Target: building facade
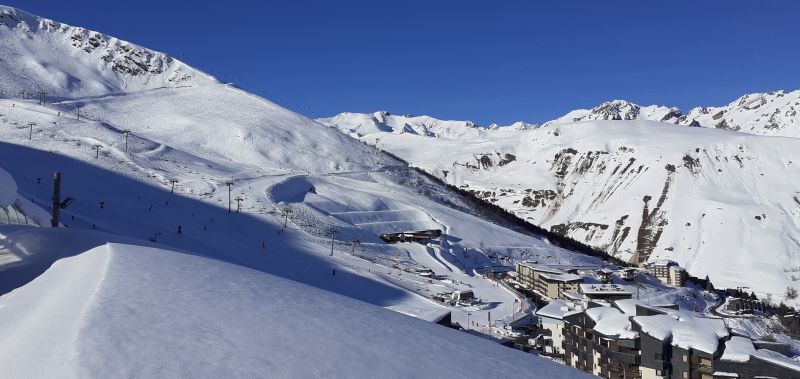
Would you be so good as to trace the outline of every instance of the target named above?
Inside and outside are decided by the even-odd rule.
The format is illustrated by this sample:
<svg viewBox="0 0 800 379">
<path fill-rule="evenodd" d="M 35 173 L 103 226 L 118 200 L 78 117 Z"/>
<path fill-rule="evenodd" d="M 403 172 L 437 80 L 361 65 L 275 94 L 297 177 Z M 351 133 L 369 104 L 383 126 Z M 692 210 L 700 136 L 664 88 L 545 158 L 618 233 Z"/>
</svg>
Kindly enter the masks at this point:
<svg viewBox="0 0 800 379">
<path fill-rule="evenodd" d="M 610 303 L 589 301 L 580 306 L 572 308 L 563 305 L 568 301 L 559 300 L 555 306 L 548 305 L 536 313 L 540 315 L 542 328 L 553 328 L 551 345 L 560 342 L 560 349 L 553 350 L 562 354 L 566 364 L 604 378 L 639 379 L 669 378 L 674 379 L 739 378 L 800 378 L 800 363 L 772 350 L 782 350 L 775 346 L 762 344 L 745 337 L 733 335 L 720 318 L 707 317 L 698 313 L 679 310 L 675 305 L 656 307 L 641 304 L 634 300 L 621 300 Z"/>
<path fill-rule="evenodd" d="M 582 279 L 579 275 L 567 273 L 561 270 L 545 266 L 538 265 L 528 262 L 516 262 L 515 267 L 517 274 L 517 280 L 523 285 L 538 292 L 542 295 L 552 299 L 564 298 L 564 292 L 570 291 L 577 293 Z"/>
<path fill-rule="evenodd" d="M 675 262 L 670 260 L 662 259 L 646 263 L 645 266 L 651 274 L 662 282 L 671 286 L 678 287 L 684 287 L 687 276 L 686 271 Z"/>
</svg>

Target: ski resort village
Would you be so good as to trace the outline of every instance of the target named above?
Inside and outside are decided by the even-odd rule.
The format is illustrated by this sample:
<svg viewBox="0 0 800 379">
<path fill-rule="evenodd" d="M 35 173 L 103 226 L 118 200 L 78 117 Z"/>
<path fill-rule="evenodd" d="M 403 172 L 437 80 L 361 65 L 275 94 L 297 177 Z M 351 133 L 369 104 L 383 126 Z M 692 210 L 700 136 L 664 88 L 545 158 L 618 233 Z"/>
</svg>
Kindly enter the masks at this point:
<svg viewBox="0 0 800 379">
<path fill-rule="evenodd" d="M 745 95 L 725 106 L 689 110 L 612 101 L 540 124 L 488 125 L 385 112 L 347 113 L 316 119 L 301 115 L 168 55 L 98 32 L 48 19 L 12 7 L 0 6 L 0 378 L 317 378 L 693 378 L 800 378 L 800 246 L 800 186 L 800 129 L 800 90 Z"/>
</svg>

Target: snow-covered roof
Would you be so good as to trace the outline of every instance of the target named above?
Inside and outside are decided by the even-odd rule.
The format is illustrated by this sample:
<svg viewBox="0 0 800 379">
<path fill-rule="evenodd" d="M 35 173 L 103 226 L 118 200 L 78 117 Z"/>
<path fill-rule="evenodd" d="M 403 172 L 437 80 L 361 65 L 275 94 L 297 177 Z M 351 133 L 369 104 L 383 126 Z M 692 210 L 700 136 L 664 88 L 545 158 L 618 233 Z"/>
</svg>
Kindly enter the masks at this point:
<svg viewBox="0 0 800 379">
<path fill-rule="evenodd" d="M 637 316 L 632 319 L 641 327 L 643 332 L 657 339 L 664 340 L 671 338 L 671 344 L 685 349 L 694 349 L 713 354 L 717 351 L 721 339 L 729 335 L 728 329 L 721 318 L 702 317 L 683 311 L 674 311 L 670 314 L 647 316 Z"/>
<path fill-rule="evenodd" d="M 4 377 L 249 377 L 447 377 L 530 376 L 531 372 L 549 378 L 590 377 L 585 373 L 463 333 L 287 279 L 227 263 L 166 250 L 128 245 L 108 244 L 59 261 L 32 282 L 0 298 L 0 363 Z"/>
<path fill-rule="evenodd" d="M 583 301 L 587 299 L 588 298 L 584 295 L 580 293 L 572 291 L 563 291 L 562 296 L 563 298 L 574 301 Z"/>
<path fill-rule="evenodd" d="M 641 300 L 637 299 L 621 299 L 614 301 L 615 306 L 620 309 L 625 313 L 631 315 L 636 315 L 636 307 L 639 306 L 647 308 L 664 313 L 671 313 L 677 311 L 668 307 L 672 306 L 665 304 L 659 305 L 655 305 L 649 304 Z"/>
<path fill-rule="evenodd" d="M 581 281 L 582 277 L 578 275 L 574 274 L 560 273 L 541 273 L 539 276 L 547 280 L 563 282 L 570 282 Z"/>
<path fill-rule="evenodd" d="M 583 283 L 585 284 L 580 284 L 580 289 L 582 293 L 589 295 L 598 295 L 602 294 L 607 295 L 632 295 L 633 292 L 628 289 L 624 286 L 616 284 L 587 284 Z"/>
<path fill-rule="evenodd" d="M 639 335 L 630 329 L 629 315 L 622 312 L 618 309 L 613 307 L 595 307 L 586 310 L 585 314 L 597 323 L 593 329 L 598 332 L 606 336 L 615 336 L 624 339 L 634 339 Z"/>
<path fill-rule="evenodd" d="M 648 266 L 668 266 L 677 265 L 677 262 L 674 261 L 669 259 L 654 259 L 656 260 L 649 261 L 645 264 Z"/>
<path fill-rule="evenodd" d="M 796 371 L 800 374 L 800 362 L 773 351 L 765 349 L 758 349 L 754 356 L 761 359 Z"/>
<path fill-rule="evenodd" d="M 636 315 L 636 305 L 642 303 L 636 299 L 622 299 L 614 301 L 615 306 L 620 309 L 625 313 L 631 315 Z"/>
<path fill-rule="evenodd" d="M 540 316 L 558 319 L 562 319 L 567 316 L 580 313 L 585 309 L 582 305 L 569 301 L 557 299 L 536 311 L 536 314 Z"/>
<path fill-rule="evenodd" d="M 756 350 L 752 342 L 749 338 L 738 336 L 733 336 L 731 339 L 725 342 L 725 347 L 722 355 L 720 358 L 721 360 L 737 362 L 745 362 L 749 360 L 752 355 L 756 354 Z"/>
<path fill-rule="evenodd" d="M 561 274 L 565 272 L 560 269 L 548 266 L 549 265 L 543 265 L 528 261 L 523 262 L 519 262 L 519 265 L 526 267 L 538 272 L 556 274 Z"/>
</svg>

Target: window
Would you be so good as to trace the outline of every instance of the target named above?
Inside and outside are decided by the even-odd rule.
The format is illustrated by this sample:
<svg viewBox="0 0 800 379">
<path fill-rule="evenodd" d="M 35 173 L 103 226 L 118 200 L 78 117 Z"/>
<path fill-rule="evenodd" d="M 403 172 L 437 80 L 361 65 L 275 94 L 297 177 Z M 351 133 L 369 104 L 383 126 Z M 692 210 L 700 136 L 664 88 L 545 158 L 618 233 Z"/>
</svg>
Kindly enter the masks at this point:
<svg viewBox="0 0 800 379">
<path fill-rule="evenodd" d="M 682 378 L 684 379 L 688 379 L 689 377 L 689 373 L 688 371 L 684 371 L 683 373 L 682 371 Z"/>
<path fill-rule="evenodd" d="M 688 362 L 688 352 L 687 354 L 683 354 L 682 356 L 683 362 Z"/>
<path fill-rule="evenodd" d="M 655 375 L 658 376 L 662 376 L 663 378 L 664 374 L 664 371 L 660 369 L 656 369 L 655 371 Z"/>
<path fill-rule="evenodd" d="M 661 353 L 655 353 L 655 359 L 658 360 L 663 360 L 663 354 Z"/>
</svg>

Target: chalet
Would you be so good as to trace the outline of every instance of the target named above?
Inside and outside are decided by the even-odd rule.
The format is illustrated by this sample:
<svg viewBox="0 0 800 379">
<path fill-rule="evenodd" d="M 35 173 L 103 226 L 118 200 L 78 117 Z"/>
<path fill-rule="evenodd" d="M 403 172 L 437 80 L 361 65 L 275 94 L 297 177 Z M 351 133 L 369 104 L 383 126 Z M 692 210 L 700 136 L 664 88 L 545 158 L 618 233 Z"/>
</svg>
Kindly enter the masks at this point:
<svg viewBox="0 0 800 379">
<path fill-rule="evenodd" d="M 617 270 L 617 275 L 623 280 L 628 281 L 632 281 L 635 277 L 637 270 L 634 268 L 625 268 L 618 271 Z"/>
<path fill-rule="evenodd" d="M 606 268 L 602 268 L 596 271 L 596 275 L 598 279 L 599 280 L 604 283 L 606 283 L 610 282 L 611 278 L 612 275 L 614 271 Z"/>
</svg>

